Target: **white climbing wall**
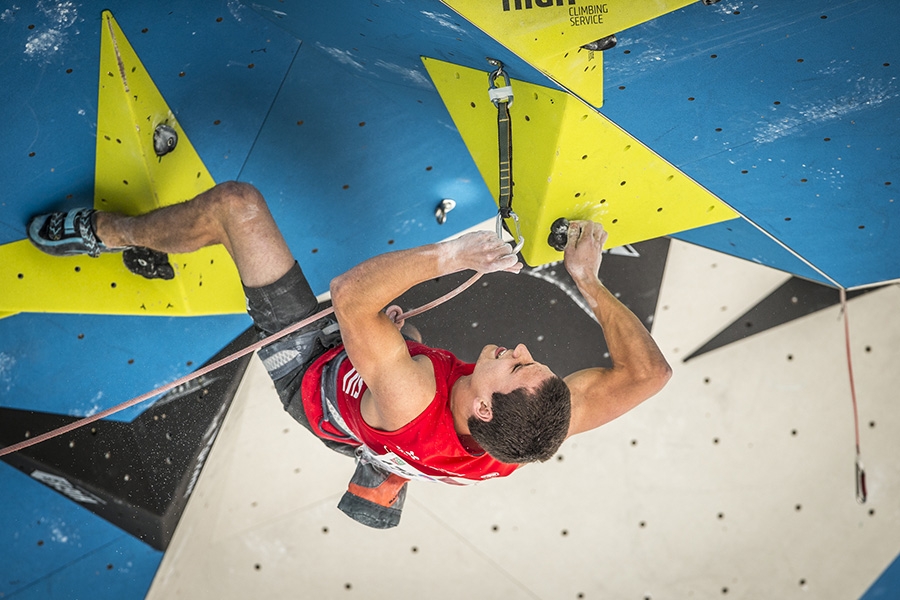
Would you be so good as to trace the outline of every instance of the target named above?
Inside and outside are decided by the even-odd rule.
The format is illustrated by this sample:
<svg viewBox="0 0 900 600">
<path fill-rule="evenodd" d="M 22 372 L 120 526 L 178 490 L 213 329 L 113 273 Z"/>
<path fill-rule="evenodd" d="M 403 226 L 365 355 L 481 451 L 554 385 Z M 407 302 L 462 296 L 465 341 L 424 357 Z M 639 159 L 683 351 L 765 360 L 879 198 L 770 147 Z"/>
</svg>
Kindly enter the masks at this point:
<svg viewBox="0 0 900 600">
<path fill-rule="evenodd" d="M 785 274 L 679 242 L 672 242 L 653 332 L 676 373 L 663 393 L 605 428 L 568 440 L 554 460 L 525 468 L 511 478 L 462 489 L 412 483 L 400 528 L 373 532 L 351 521 L 334 508 L 352 471 L 352 461 L 327 450 L 284 413 L 260 363 L 254 359 L 150 590 L 150 599 L 287 598 L 569 599 L 802 598 L 858 599 L 896 555 L 900 531 L 899 412 L 894 405 L 900 384 L 900 320 L 895 315 L 900 296 L 896 284 L 850 301 L 851 339 L 860 411 L 863 455 L 869 479 L 869 503 L 855 502 L 853 422 L 840 309 L 832 307 L 682 363 L 685 357 L 785 280 Z"/>
</svg>

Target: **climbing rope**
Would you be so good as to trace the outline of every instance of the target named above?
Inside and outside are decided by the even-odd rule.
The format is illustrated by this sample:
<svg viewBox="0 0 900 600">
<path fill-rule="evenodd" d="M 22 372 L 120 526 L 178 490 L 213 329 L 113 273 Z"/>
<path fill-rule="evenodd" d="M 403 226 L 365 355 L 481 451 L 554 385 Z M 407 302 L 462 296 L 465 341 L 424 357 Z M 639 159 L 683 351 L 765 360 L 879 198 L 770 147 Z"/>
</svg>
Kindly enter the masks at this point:
<svg viewBox="0 0 900 600">
<path fill-rule="evenodd" d="M 110 408 L 26 440 L 0 449 L 0 457 L 16 452 L 70 432 L 134 406 L 207 374 L 282 338 L 308 325 L 333 313 L 333 307 L 329 307 L 276 333 L 178 379 Z M 419 315 L 449 300 L 469 288 L 481 277 L 483 273 L 477 273 L 453 290 L 427 304 L 399 315 L 395 320 L 398 321 Z"/>
<path fill-rule="evenodd" d="M 853 410 L 855 437 L 855 444 L 856 456 L 855 461 L 856 483 L 856 496 L 857 500 L 860 504 L 864 504 L 867 498 L 866 477 L 864 468 L 861 457 L 859 423 L 857 399 L 854 380 L 851 354 L 849 324 L 847 305 L 846 290 L 841 287 L 840 292 L 841 312 L 843 316 L 843 320 L 845 337 L 845 344 L 852 403 Z"/>
<path fill-rule="evenodd" d="M 514 222 L 516 243 L 512 254 L 517 254 L 524 244 L 518 217 L 512 209 L 512 137 L 509 110 L 513 102 L 513 93 L 509 78 L 501 61 L 489 58 L 488 62 L 497 68 L 489 76 L 489 97 L 498 110 L 498 125 L 500 185 L 499 207 L 496 222 L 496 233 L 501 240 L 504 219 L 512 218 Z M 328 308 L 219 360 L 196 371 L 118 405 L 37 436 L 0 449 L 0 457 L 16 452 L 85 426 L 148 400 L 209 373 L 231 362 L 258 350 L 312 323 L 333 313 L 333 308 Z M 454 290 L 427 304 L 399 315 L 397 321 L 416 316 L 454 297 L 471 286 L 481 277 L 481 272 L 476 274 Z M 504 82 L 502 87 L 497 86 L 497 80 Z"/>
</svg>

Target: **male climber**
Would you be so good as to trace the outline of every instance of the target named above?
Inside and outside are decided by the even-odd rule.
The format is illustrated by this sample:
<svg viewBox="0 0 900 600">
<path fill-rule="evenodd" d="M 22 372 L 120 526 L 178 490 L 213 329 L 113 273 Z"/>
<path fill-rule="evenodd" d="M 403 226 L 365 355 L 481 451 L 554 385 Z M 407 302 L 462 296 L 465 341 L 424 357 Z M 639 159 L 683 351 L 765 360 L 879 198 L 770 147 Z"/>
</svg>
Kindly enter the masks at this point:
<svg viewBox="0 0 900 600">
<path fill-rule="evenodd" d="M 550 459 L 566 438 L 609 422 L 658 392 L 670 378 L 670 367 L 641 322 L 601 284 L 598 275 L 606 233 L 599 223 L 575 220 L 570 226 L 564 260 L 566 268 L 602 326 L 614 367 L 585 369 L 560 379 L 520 344 L 510 349 L 488 344 L 473 365 L 459 361 L 450 353 L 405 338 L 384 307 L 420 282 L 464 270 L 518 272 L 522 267 L 509 245 L 490 232 L 470 233 L 449 241 L 376 256 L 332 279 L 330 289 L 336 320 L 321 320 L 269 345 L 259 352 L 287 412 L 334 450 L 357 457 L 357 470 L 339 507 L 350 516 L 372 527 L 391 527 L 398 522 L 409 478 L 459 484 L 508 475 L 525 463 Z M 28 238 L 42 251 L 55 255 L 99 254 L 137 246 L 168 253 L 187 253 L 212 244 L 224 244 L 235 262 L 245 290 L 249 313 L 262 335 L 271 335 L 315 313 L 317 300 L 285 242 L 258 190 L 247 183 L 230 182 L 218 185 L 191 200 L 135 217 L 86 209 L 36 216 L 27 225 Z"/>
</svg>

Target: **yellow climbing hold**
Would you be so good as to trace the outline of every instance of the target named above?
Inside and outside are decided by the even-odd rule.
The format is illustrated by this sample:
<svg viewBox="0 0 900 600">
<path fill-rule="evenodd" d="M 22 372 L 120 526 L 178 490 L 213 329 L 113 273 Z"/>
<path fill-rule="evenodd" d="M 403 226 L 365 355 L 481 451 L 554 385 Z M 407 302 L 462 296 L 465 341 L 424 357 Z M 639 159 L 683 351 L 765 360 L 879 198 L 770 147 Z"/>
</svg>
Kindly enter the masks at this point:
<svg viewBox="0 0 900 600">
<path fill-rule="evenodd" d="M 512 121 L 514 193 L 512 207 L 519 217 L 523 237 L 527 240 L 521 254 L 531 266 L 558 261 L 562 255 L 547 244 L 551 223 L 559 217 L 597 220 L 609 231 L 608 247 L 620 246 L 734 218 L 739 216 L 719 199 L 591 107 L 568 93 L 513 80 L 514 103 L 510 111 Z M 424 57 L 423 62 L 490 191 L 497 199 L 499 184 L 497 110 L 488 98 L 487 73 Z"/>
</svg>

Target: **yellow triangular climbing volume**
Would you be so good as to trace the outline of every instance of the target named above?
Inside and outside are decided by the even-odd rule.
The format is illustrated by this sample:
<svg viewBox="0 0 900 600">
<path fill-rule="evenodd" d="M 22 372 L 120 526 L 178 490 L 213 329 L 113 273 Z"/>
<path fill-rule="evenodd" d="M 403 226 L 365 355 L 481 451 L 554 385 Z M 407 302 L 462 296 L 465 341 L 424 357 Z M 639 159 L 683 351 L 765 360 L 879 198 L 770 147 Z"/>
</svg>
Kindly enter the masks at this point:
<svg viewBox="0 0 900 600">
<path fill-rule="evenodd" d="M 94 208 L 135 215 L 187 200 L 213 186 L 214 181 L 111 14 L 104 11 L 102 18 Z M 206 315 L 244 312 L 245 304 L 238 274 L 224 247 L 214 246 L 195 253 L 168 257 L 177 272 L 174 281 L 148 280 L 127 271 L 119 254 L 106 254 L 94 259 L 85 256 L 58 258 L 45 255 L 24 240 L 0 247 L 0 280 L 13 282 L 0 292 L 0 313 L 39 312 L 151 315 Z M 174 151 L 159 158 L 154 151 L 153 134 L 158 124 L 166 124 L 177 131 L 178 143 Z"/>
<path fill-rule="evenodd" d="M 734 218 L 739 216 L 719 199 L 585 103 L 567 93 L 513 80 L 514 102 L 510 112 L 512 123 L 514 193 L 512 207 L 520 219 L 522 234 L 526 241 L 522 254 L 527 263 L 534 266 L 560 260 L 563 256 L 547 244 L 551 224 L 559 217 L 596 220 L 610 232 L 607 247 L 616 247 Z M 488 98 L 486 73 L 432 59 L 422 59 L 468 149 L 495 199 L 499 189 L 497 110 Z"/>
<path fill-rule="evenodd" d="M 611 0 L 604 2 L 588 0 L 443 0 L 443 2 L 534 67 L 593 106 L 601 107 L 603 100 L 602 86 L 603 80 L 602 53 L 583 49 L 585 45 L 682 7 L 697 0 Z"/>
</svg>

